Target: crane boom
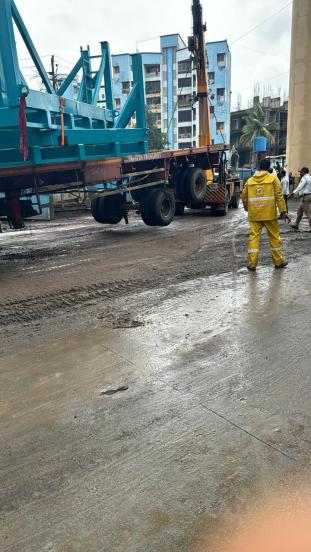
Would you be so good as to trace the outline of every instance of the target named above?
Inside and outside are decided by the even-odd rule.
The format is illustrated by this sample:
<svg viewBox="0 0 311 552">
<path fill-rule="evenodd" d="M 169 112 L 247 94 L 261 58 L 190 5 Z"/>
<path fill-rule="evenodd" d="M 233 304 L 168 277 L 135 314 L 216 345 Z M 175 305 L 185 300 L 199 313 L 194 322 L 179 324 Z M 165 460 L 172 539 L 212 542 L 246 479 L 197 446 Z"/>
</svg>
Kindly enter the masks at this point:
<svg viewBox="0 0 311 552">
<path fill-rule="evenodd" d="M 197 92 L 196 99 L 199 104 L 199 146 L 206 146 L 211 145 L 211 133 L 209 101 L 208 76 L 207 73 L 207 56 L 205 46 L 205 40 L 206 24 L 203 23 L 203 12 L 200 0 L 192 0 L 192 7 L 193 29 L 193 36 L 189 37 L 189 49 L 193 54 L 197 75 Z"/>
</svg>

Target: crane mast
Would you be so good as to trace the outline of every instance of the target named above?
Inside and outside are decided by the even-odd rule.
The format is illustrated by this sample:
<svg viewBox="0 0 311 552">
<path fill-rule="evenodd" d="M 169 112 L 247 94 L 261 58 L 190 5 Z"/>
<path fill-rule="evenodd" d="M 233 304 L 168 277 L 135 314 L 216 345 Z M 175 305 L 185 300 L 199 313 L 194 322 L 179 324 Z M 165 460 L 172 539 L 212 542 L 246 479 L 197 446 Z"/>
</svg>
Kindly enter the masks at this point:
<svg viewBox="0 0 311 552">
<path fill-rule="evenodd" d="M 205 40 L 206 24 L 203 23 L 203 12 L 200 0 L 192 0 L 192 7 L 193 29 L 193 36 L 189 37 L 189 50 L 192 52 L 197 75 L 197 93 L 195 99 L 199 105 L 199 146 L 206 146 L 211 145 L 210 110 L 209 109 L 209 95 L 207 69 L 207 56 L 205 46 Z"/>
</svg>

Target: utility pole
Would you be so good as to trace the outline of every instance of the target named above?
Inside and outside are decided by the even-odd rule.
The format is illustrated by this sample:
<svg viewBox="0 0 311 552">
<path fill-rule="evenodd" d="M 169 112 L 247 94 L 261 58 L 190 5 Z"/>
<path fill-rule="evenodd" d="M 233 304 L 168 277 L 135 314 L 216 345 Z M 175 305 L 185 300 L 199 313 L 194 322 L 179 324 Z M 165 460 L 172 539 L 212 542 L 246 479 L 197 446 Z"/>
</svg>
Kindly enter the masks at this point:
<svg viewBox="0 0 311 552">
<path fill-rule="evenodd" d="M 49 74 L 51 77 L 52 85 L 55 91 L 57 91 L 57 76 L 55 68 L 55 57 L 53 54 L 51 57 L 51 70 L 49 73 Z"/>
</svg>

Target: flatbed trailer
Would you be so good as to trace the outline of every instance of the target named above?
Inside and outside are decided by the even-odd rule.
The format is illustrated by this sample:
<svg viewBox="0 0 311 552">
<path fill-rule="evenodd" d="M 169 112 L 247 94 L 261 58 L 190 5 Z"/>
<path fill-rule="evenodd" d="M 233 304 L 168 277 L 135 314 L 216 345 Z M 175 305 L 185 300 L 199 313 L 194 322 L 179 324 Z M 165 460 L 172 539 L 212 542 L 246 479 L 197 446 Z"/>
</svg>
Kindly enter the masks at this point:
<svg viewBox="0 0 311 552">
<path fill-rule="evenodd" d="M 74 193 L 83 191 L 90 196 L 92 215 L 97 222 L 103 224 L 116 224 L 124 218 L 128 222 L 128 212 L 133 209 L 140 213 L 144 222 L 151 226 L 165 226 L 170 224 L 176 214 L 181 216 L 185 206 L 197 209 L 211 207 L 213 214 L 225 215 L 230 204 L 237 208 L 240 194 L 240 182 L 227 178 L 225 153 L 228 147 L 220 144 L 179 150 L 168 150 L 137 155 L 70 162 L 30 164 L 22 166 L 9 166 L 0 168 L 0 190 L 6 197 L 11 199 L 10 205 L 16 210 L 10 214 L 12 218 L 23 218 L 23 202 L 19 201 L 20 196 L 26 197 L 35 194 L 40 208 L 40 195 L 58 193 L 65 190 Z M 207 174 L 212 175 L 212 179 L 207 182 Z M 15 213 L 19 203 L 21 212 Z"/>
</svg>

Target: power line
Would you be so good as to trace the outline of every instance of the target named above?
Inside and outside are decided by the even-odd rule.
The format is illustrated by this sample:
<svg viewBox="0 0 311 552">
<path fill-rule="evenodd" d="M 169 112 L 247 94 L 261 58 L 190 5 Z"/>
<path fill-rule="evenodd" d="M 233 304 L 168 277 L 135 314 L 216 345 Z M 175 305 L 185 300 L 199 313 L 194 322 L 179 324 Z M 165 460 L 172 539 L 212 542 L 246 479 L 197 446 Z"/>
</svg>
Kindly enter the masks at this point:
<svg viewBox="0 0 311 552">
<path fill-rule="evenodd" d="M 261 55 L 266 55 L 276 57 L 278 57 L 278 55 L 270 52 L 264 52 L 250 47 L 246 46 L 243 44 L 233 44 L 233 46 L 235 46 L 243 48 L 253 52 L 257 53 Z"/>
<path fill-rule="evenodd" d="M 275 76 L 268 80 L 263 81 L 258 83 L 259 85 L 262 84 L 268 84 L 272 81 L 278 79 L 278 78 L 287 74 L 289 74 L 289 71 L 285 71 L 285 72 L 279 74 Z M 253 85 L 239 91 L 236 93 L 241 93 L 248 90 L 252 89 L 254 85 Z"/>
<path fill-rule="evenodd" d="M 230 47 L 233 43 L 234 44 L 250 34 L 255 30 L 269 21 L 273 18 L 278 15 L 288 7 L 292 5 L 292 1 L 290 1 L 284 6 L 276 12 L 275 12 L 245 33 L 237 38 L 230 42 Z"/>
</svg>

